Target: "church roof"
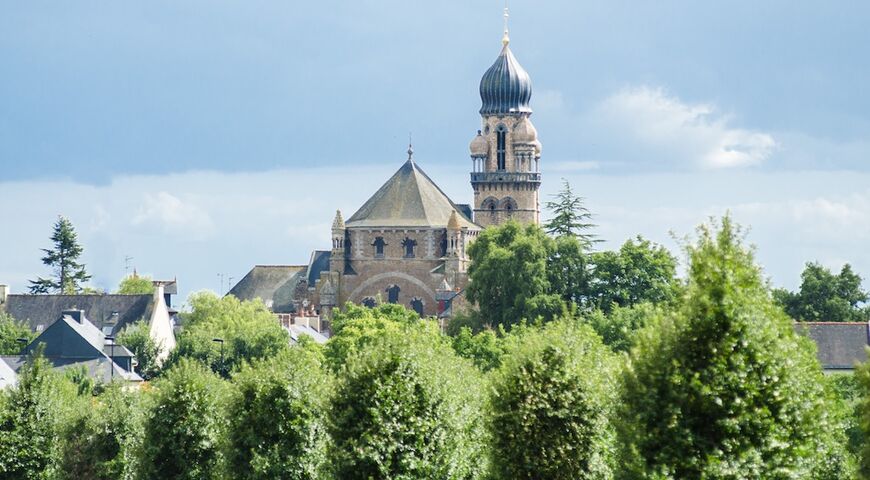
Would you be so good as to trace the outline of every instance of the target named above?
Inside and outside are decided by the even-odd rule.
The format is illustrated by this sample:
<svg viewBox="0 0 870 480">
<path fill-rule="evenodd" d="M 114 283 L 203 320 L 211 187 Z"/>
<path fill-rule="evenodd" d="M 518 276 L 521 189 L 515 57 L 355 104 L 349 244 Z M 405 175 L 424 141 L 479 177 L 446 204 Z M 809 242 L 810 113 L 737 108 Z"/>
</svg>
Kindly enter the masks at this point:
<svg viewBox="0 0 870 480">
<path fill-rule="evenodd" d="M 447 196 L 420 168 L 413 160 L 409 159 L 358 211 L 345 222 L 347 227 L 395 228 L 402 227 L 425 227 L 446 228 L 453 211 L 458 214 L 460 226 L 475 229 L 481 228 L 468 219 Z"/>
<path fill-rule="evenodd" d="M 253 300 L 259 297 L 274 313 L 290 313 L 295 311 L 294 302 L 294 294 L 297 286 L 305 277 L 307 270 L 306 265 L 257 265 L 227 293 L 234 296 L 240 300 Z"/>
<path fill-rule="evenodd" d="M 483 103 L 479 114 L 486 115 L 506 115 L 528 113 L 532 111 L 529 104 L 532 93 L 532 87 L 530 77 L 517 60 L 506 43 L 494 63 L 484 74 L 480 83 L 480 96 Z"/>
</svg>

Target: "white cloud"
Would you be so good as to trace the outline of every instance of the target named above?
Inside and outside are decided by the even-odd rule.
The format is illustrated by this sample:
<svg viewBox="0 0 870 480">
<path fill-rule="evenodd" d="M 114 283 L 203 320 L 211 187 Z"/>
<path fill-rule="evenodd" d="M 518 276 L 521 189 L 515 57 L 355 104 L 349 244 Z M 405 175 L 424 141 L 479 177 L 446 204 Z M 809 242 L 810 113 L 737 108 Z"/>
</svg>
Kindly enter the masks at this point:
<svg viewBox="0 0 870 480">
<path fill-rule="evenodd" d="M 177 233 L 185 235 L 192 235 L 198 238 L 207 238 L 213 233 L 214 225 L 209 213 L 191 201 L 183 201 L 179 198 L 165 191 L 154 194 L 146 192 L 143 197 L 143 203 L 140 207 L 138 213 L 131 219 L 131 225 L 138 227 L 159 228 L 164 233 Z"/>
<path fill-rule="evenodd" d="M 771 134 L 732 126 L 730 117 L 719 112 L 715 105 L 708 103 L 689 104 L 659 88 L 643 86 L 623 89 L 601 102 L 589 115 L 587 121 L 598 125 L 609 132 L 609 138 L 615 141 L 635 141 L 634 154 L 658 158 L 668 158 L 679 163 L 715 169 L 749 166 L 759 164 L 770 157 L 777 148 L 777 143 Z"/>
</svg>

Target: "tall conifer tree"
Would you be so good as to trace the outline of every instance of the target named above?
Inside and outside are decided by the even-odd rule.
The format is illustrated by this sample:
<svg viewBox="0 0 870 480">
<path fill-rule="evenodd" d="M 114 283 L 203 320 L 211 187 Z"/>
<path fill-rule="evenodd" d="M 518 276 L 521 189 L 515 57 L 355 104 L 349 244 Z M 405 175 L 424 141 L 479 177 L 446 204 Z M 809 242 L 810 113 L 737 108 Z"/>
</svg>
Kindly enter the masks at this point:
<svg viewBox="0 0 870 480">
<path fill-rule="evenodd" d="M 558 237 L 565 236 L 574 236 L 580 241 L 584 248 L 588 248 L 599 241 L 596 235 L 589 231 L 597 225 L 591 223 L 592 213 L 584 206 L 584 198 L 576 195 L 567 180 L 563 179 L 563 187 L 557 194 L 553 195 L 553 200 L 546 202 L 546 208 L 553 213 L 553 217 L 545 223 L 544 228 L 548 234 Z"/>
<path fill-rule="evenodd" d="M 81 284 L 89 280 L 91 276 L 87 274 L 84 265 L 78 262 L 83 250 L 82 246 L 78 243 L 77 235 L 71 222 L 63 216 L 59 216 L 54 228 L 51 239 L 54 244 L 54 249 L 43 249 L 45 256 L 41 259 L 44 264 L 54 269 L 54 278 L 46 278 L 38 277 L 36 281 L 31 281 L 30 292 L 36 294 L 59 293 L 75 293 L 81 290 Z"/>
</svg>

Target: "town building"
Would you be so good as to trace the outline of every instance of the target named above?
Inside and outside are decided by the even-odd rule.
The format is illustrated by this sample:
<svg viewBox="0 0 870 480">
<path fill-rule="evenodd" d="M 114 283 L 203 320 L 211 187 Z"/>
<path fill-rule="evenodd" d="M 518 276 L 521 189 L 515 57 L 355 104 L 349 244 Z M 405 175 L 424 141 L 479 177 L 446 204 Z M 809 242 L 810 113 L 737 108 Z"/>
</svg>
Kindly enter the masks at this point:
<svg viewBox="0 0 870 480">
<path fill-rule="evenodd" d="M 796 332 L 813 340 L 816 345 L 816 351 L 817 357 L 825 373 L 852 373 L 858 364 L 866 362 L 868 358 L 868 346 L 870 346 L 870 323 L 866 322 L 795 322 L 794 327 Z"/>
<path fill-rule="evenodd" d="M 468 281 L 468 246 L 485 227 L 513 220 L 523 223 L 540 223 L 541 144 L 530 119 L 531 79 L 510 50 L 508 33 L 505 29 L 500 54 L 480 80 L 481 126 L 470 145 L 473 206 L 454 203 L 424 171 L 415 159 L 413 149 L 409 146 L 407 160 L 347 221 L 339 210 L 333 218 L 331 249 L 312 252 L 308 265 L 256 266 L 228 293 L 244 300 L 261 298 L 284 323 L 295 326 L 297 317 L 320 332 L 327 330 L 333 310 L 348 302 L 371 306 L 384 302 L 402 304 L 424 316 L 450 317 Z M 314 324 L 310 317 L 323 318 Z"/>
</svg>

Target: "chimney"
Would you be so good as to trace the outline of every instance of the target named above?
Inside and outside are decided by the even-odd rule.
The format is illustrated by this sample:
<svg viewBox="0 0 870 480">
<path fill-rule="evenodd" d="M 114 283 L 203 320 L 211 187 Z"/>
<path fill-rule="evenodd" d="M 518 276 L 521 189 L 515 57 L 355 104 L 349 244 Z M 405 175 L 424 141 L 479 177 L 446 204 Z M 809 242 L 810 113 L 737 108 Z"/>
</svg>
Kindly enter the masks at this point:
<svg viewBox="0 0 870 480">
<path fill-rule="evenodd" d="M 8 296 L 9 288 L 9 286 L 4 284 L 0 284 L 0 307 L 4 306 L 6 304 Z"/>
<path fill-rule="evenodd" d="M 85 317 L 83 310 L 75 309 L 69 309 L 61 311 L 63 316 L 68 316 L 78 323 L 82 324 Z"/>
</svg>

